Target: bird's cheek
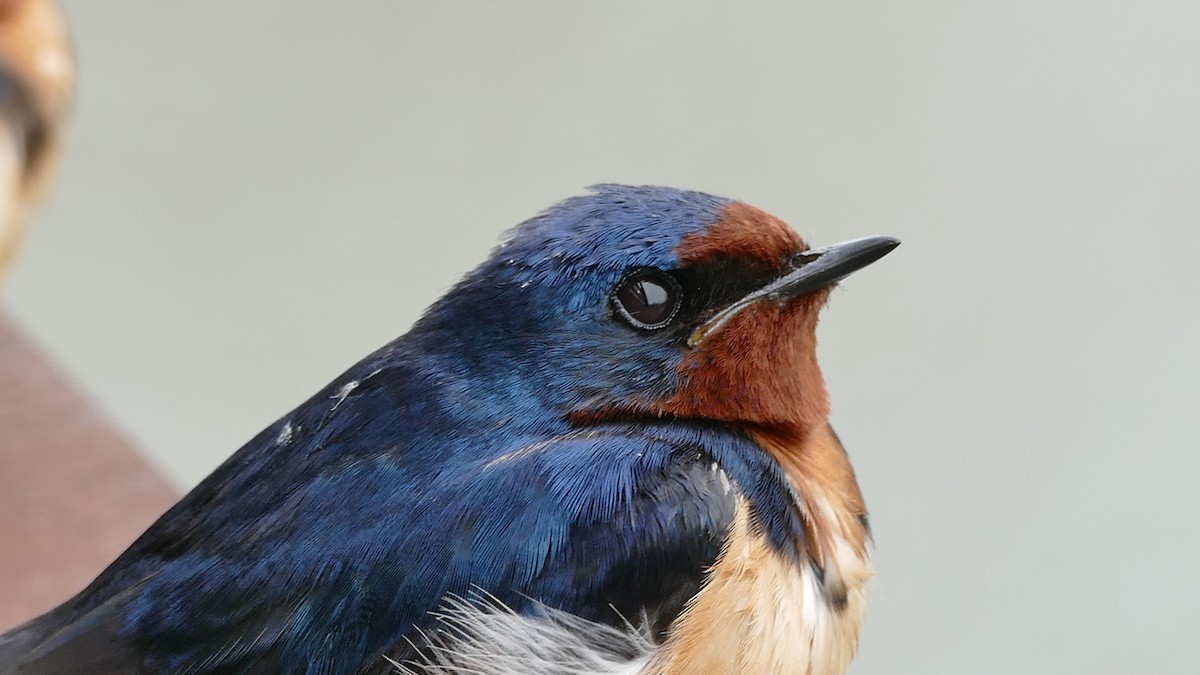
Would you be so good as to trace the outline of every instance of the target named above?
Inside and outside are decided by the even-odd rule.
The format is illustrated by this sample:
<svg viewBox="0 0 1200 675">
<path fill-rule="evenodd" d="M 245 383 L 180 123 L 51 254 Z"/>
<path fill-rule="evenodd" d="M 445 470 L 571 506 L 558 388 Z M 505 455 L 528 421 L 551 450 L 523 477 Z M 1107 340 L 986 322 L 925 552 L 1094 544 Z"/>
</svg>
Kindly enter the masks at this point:
<svg viewBox="0 0 1200 675">
<path fill-rule="evenodd" d="M 827 416 L 828 406 L 823 379 L 816 361 L 816 317 L 824 298 L 824 293 L 782 305 L 765 301 L 748 308 L 736 316 L 717 333 L 707 338 L 687 355 L 678 368 L 679 388 L 675 395 L 659 404 L 659 412 L 674 415 L 762 423 L 815 423 Z"/>
</svg>

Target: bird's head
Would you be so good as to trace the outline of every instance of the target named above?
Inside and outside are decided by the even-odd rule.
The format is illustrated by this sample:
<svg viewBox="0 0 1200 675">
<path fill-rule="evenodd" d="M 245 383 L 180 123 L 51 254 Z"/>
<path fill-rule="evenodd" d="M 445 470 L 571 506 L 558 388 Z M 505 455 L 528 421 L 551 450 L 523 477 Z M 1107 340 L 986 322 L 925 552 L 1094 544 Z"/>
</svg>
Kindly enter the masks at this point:
<svg viewBox="0 0 1200 675">
<path fill-rule="evenodd" d="M 601 185 L 587 195 L 568 199 L 514 229 L 507 241 L 428 313 L 416 330 L 432 338 L 430 343 L 466 371 L 487 372 L 496 388 L 519 390 L 546 403 L 556 413 L 576 422 L 635 417 L 677 417 L 764 424 L 799 424 L 806 429 L 828 417 L 827 393 L 815 356 L 817 318 L 834 282 L 889 253 L 899 242 L 889 237 L 875 237 L 814 249 L 782 221 L 749 205 L 701 193 L 666 188 Z"/>
</svg>

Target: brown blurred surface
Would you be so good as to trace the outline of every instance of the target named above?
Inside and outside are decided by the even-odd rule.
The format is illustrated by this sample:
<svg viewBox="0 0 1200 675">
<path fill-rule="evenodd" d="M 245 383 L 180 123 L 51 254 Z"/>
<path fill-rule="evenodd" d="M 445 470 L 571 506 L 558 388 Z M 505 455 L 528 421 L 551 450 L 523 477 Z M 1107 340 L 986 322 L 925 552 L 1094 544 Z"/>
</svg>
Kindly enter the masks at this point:
<svg viewBox="0 0 1200 675">
<path fill-rule="evenodd" d="M 176 500 L 176 493 L 136 452 L 6 316 L 0 310 L 0 632 L 55 606 L 82 588 L 141 533 L 151 522 Z"/>
</svg>

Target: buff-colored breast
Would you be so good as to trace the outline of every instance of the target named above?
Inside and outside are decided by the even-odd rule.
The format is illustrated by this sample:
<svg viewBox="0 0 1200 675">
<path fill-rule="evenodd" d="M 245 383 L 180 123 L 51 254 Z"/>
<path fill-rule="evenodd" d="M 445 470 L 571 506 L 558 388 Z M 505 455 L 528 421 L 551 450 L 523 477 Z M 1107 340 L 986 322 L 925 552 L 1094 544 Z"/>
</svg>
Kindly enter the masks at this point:
<svg viewBox="0 0 1200 675">
<path fill-rule="evenodd" d="M 843 675 L 855 653 L 865 608 L 865 586 L 871 574 L 867 536 L 858 489 L 844 452 L 830 429 L 815 434 L 800 447 L 792 449 L 793 461 L 784 463 L 805 519 L 806 541 L 797 543 L 799 562 L 772 548 L 754 524 L 748 501 L 740 498 L 736 517 L 722 551 L 704 586 L 670 630 L 670 634 L 644 672 L 650 675 L 725 674 L 764 675 Z M 775 438 L 758 440 L 773 454 L 784 451 Z"/>
</svg>

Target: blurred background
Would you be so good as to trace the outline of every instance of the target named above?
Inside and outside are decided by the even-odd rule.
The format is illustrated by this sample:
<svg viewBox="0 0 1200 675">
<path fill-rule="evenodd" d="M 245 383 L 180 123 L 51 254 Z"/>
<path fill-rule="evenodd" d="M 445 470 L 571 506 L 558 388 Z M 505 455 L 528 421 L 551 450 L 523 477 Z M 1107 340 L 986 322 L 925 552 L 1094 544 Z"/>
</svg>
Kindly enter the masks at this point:
<svg viewBox="0 0 1200 675">
<path fill-rule="evenodd" d="M 66 1 L 81 69 L 76 111 L 55 195 L 30 234 L 6 288 L 6 307 L 179 487 L 190 487 L 258 431 L 361 357 L 397 335 L 519 221 L 595 182 L 656 183 L 704 190 L 745 200 L 780 216 L 818 244 L 878 233 L 902 238 L 898 252 L 842 285 L 823 320 L 821 355 L 834 402 L 834 420 L 856 463 L 875 527 L 877 573 L 855 674 L 1191 673 L 1200 661 L 1200 528 L 1195 491 L 1200 445 L 1194 412 L 1200 397 L 1200 65 L 1200 2 L 1179 1 L 793 2 L 770 6 L 707 2 L 505 3 L 224 1 L 199 4 Z"/>
</svg>

